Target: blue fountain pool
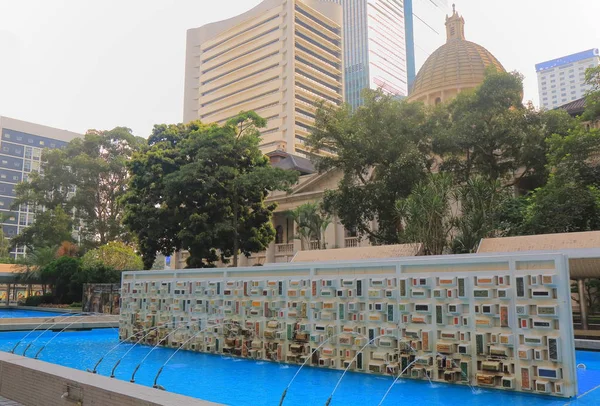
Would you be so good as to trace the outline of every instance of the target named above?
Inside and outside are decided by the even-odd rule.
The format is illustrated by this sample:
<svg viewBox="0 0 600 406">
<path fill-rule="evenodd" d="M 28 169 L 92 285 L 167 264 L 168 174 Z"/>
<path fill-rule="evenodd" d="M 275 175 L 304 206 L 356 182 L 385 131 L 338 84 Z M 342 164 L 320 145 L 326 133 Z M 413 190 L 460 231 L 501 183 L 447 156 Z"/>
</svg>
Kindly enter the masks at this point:
<svg viewBox="0 0 600 406">
<path fill-rule="evenodd" d="M 158 382 L 169 391 L 233 406 L 260 405 L 277 405 L 284 389 L 299 367 L 266 362 L 258 362 L 190 352 L 180 350 L 164 369 Z M 468 387 L 402 379 L 393 388 L 384 404 L 389 405 L 461 405 L 465 404 L 477 406 L 509 404 L 513 406 L 562 406 L 569 402 L 561 399 L 493 390 L 478 390 L 474 395 Z M 41 353 L 39 359 L 49 362 L 82 370 L 92 369 L 97 360 L 119 342 L 116 329 L 100 329 L 83 332 L 62 332 Z M 306 367 L 298 376 L 288 392 L 284 405 L 324 405 L 343 372 Z M 355 373 L 347 373 L 333 398 L 331 405 L 377 405 L 392 382 L 393 378 Z M 600 405 L 600 353 L 577 351 L 577 361 L 586 364 L 587 369 L 578 371 L 580 398 L 571 400 L 570 404 L 580 406 Z M 137 372 L 136 383 L 151 386 L 157 371 L 174 350 L 159 348 L 151 354 Z M 151 347 L 137 346 L 123 359 L 116 372 L 117 378 L 128 381 L 136 365 L 149 351 Z M 105 358 L 97 371 L 103 375 L 109 375 L 114 363 L 133 345 L 123 344 Z M 0 350 L 9 351 L 19 339 L 25 336 L 26 332 L 0 332 Z M 31 356 L 57 333 L 47 332 L 33 344 L 27 354 Z M 20 354 L 28 343 L 39 334 L 35 331 L 19 347 L 16 353 Z"/>
<path fill-rule="evenodd" d="M 48 317 L 65 316 L 69 314 L 59 312 L 45 311 L 30 310 L 14 309 L 0 309 L 0 318 L 23 318 L 44 317 Z"/>
</svg>

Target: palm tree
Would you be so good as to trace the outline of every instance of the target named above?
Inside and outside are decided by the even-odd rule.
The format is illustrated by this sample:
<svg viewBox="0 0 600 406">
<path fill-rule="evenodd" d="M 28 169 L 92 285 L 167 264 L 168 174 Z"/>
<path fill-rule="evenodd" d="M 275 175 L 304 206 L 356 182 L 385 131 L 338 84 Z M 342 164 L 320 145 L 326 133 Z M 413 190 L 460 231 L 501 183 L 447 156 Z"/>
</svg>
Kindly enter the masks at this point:
<svg viewBox="0 0 600 406">
<path fill-rule="evenodd" d="M 16 263 L 18 268 L 17 280 L 24 284 L 28 284 L 30 289 L 32 283 L 41 283 L 41 270 L 56 258 L 56 249 L 53 247 L 42 247 L 32 251 L 22 258 L 18 259 Z M 46 285 L 42 283 L 42 290 L 45 295 L 46 292 Z"/>
<path fill-rule="evenodd" d="M 287 216 L 293 219 L 296 225 L 296 238 L 300 239 L 302 243 L 302 247 L 310 247 L 311 242 L 316 241 L 319 249 L 326 249 L 325 236 L 326 230 L 331 223 L 331 216 L 324 212 L 320 202 L 310 202 L 301 205 L 287 212 Z"/>
</svg>

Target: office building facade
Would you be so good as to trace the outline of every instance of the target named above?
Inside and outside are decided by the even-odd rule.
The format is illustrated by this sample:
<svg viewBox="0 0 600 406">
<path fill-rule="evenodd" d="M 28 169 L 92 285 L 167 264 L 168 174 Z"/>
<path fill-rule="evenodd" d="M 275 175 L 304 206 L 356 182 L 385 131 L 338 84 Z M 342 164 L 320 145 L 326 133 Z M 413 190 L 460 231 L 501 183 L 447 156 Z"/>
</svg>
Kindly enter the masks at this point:
<svg viewBox="0 0 600 406">
<path fill-rule="evenodd" d="M 416 74 L 431 54 L 442 45 L 443 45 L 446 39 L 445 33 L 444 18 L 449 11 L 447 0 L 404 0 L 406 43 L 407 77 L 409 92 L 414 81 Z"/>
<path fill-rule="evenodd" d="M 23 205 L 13 210 L 12 205 L 16 195 L 15 188 L 18 183 L 27 181 L 31 172 L 40 170 L 42 150 L 46 148 L 62 148 L 70 141 L 83 135 L 68 131 L 0 116 L 0 212 L 2 216 L 2 229 L 6 238 L 14 237 L 34 221 L 35 208 Z M 17 255 L 23 253 L 23 248 L 17 248 L 11 255 Z"/>
<path fill-rule="evenodd" d="M 343 6 L 345 85 L 345 101 L 354 108 L 362 104 L 361 92 L 366 88 L 380 89 L 389 94 L 400 96 L 406 96 L 408 92 L 404 8 L 402 0 L 328 0 Z"/>
<path fill-rule="evenodd" d="M 599 50 L 595 48 L 544 62 L 535 65 L 538 81 L 540 107 L 546 109 L 552 109 L 583 97 L 590 88 L 585 82 L 585 73 L 586 69 L 596 67 L 600 64 L 600 55 Z"/>
<path fill-rule="evenodd" d="M 265 153 L 280 150 L 303 156 L 312 154 L 305 143 L 314 123 L 316 105 L 320 100 L 337 105 L 343 103 L 342 11 L 339 5 L 317 0 L 265 0 L 251 10 L 230 19 L 188 30 L 187 37 L 184 100 L 184 121 L 200 120 L 206 123 L 216 123 L 221 125 L 241 111 L 254 111 L 267 120 L 267 127 L 262 130 L 261 150 Z"/>
</svg>

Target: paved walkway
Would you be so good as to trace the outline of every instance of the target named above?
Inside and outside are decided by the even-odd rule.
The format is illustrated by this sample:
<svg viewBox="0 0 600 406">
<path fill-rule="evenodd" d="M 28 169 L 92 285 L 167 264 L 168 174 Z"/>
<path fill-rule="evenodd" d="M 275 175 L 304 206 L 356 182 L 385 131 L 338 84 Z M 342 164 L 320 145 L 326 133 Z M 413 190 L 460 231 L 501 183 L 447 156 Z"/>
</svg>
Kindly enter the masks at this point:
<svg viewBox="0 0 600 406">
<path fill-rule="evenodd" d="M 19 403 L 0 396 L 0 406 L 23 406 L 23 405 Z"/>
</svg>

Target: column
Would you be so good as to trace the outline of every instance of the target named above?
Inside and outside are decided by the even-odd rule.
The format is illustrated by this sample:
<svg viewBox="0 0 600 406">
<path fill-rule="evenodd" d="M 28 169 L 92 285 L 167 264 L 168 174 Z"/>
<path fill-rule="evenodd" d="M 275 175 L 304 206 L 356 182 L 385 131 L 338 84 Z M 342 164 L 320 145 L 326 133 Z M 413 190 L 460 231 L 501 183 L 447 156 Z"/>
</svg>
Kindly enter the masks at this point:
<svg viewBox="0 0 600 406">
<path fill-rule="evenodd" d="M 266 251 L 266 262 L 267 264 L 271 263 L 275 263 L 275 242 L 273 241 L 269 243 L 269 244 Z"/>
<path fill-rule="evenodd" d="M 10 302 L 10 297 L 11 285 L 9 282 L 6 286 L 6 306 L 9 306 Z"/>
<path fill-rule="evenodd" d="M 581 278 L 578 281 L 579 303 L 580 307 L 581 323 L 583 330 L 588 330 L 587 309 L 587 305 L 585 293 L 585 279 Z"/>
</svg>

